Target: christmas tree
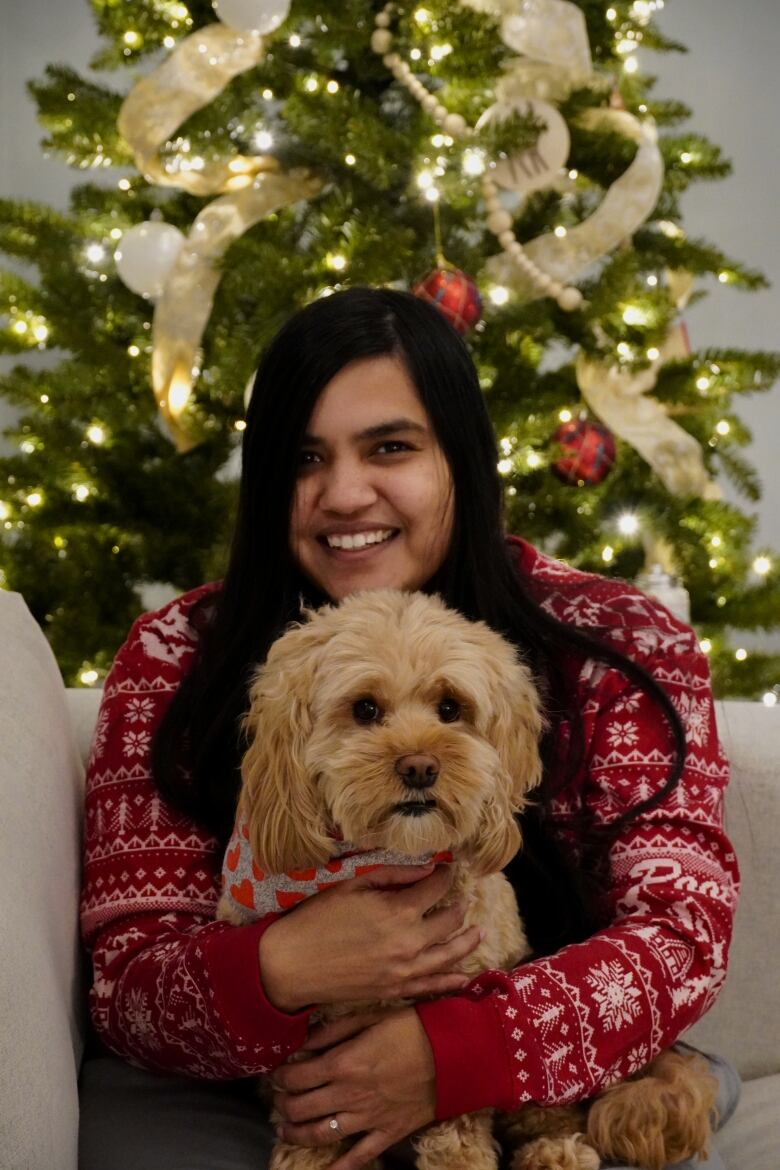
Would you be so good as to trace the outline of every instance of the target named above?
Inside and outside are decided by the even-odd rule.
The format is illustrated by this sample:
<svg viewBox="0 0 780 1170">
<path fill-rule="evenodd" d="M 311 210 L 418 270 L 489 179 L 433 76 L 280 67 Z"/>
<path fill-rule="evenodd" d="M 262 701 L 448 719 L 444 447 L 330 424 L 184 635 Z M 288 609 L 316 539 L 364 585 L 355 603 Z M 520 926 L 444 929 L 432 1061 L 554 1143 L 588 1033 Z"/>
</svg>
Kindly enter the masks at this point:
<svg viewBox="0 0 780 1170">
<path fill-rule="evenodd" d="M 660 96 L 638 65 L 637 49 L 674 50 L 657 23 L 663 1 L 429 0 L 416 5 L 370 0 L 190 0 L 90 0 L 104 45 L 93 66 L 118 75 L 116 90 L 58 64 L 32 86 L 49 150 L 96 176 L 74 190 L 67 215 L 17 200 L 0 203 L 0 247 L 12 263 L 0 276 L 0 346 L 11 355 L 49 347 L 65 354 L 43 373 L 21 362 L 0 380 L 0 391 L 21 415 L 7 434 L 19 452 L 0 461 L 0 586 L 21 592 L 46 633 L 68 683 L 92 685 L 104 675 L 135 616 L 158 599 L 222 574 L 231 525 L 246 394 L 260 351 L 294 308 L 349 284 L 389 284 L 434 299 L 468 340 L 499 437 L 509 528 L 582 569 L 635 580 L 673 606 L 687 603 L 719 693 L 757 697 L 780 680 L 780 657 L 735 649 L 732 629 L 772 629 L 780 616 L 780 570 L 769 550 L 753 548 L 754 518 L 723 499 L 715 477 L 724 472 L 749 502 L 760 498 L 756 475 L 739 451 L 750 438 L 737 413 L 738 394 L 769 389 L 780 367 L 778 356 L 726 348 L 691 353 L 682 313 L 712 277 L 743 291 L 763 287 L 763 278 L 682 227 L 680 200 L 690 182 L 728 174 L 728 163 L 710 141 L 682 127 L 691 111 Z"/>
</svg>

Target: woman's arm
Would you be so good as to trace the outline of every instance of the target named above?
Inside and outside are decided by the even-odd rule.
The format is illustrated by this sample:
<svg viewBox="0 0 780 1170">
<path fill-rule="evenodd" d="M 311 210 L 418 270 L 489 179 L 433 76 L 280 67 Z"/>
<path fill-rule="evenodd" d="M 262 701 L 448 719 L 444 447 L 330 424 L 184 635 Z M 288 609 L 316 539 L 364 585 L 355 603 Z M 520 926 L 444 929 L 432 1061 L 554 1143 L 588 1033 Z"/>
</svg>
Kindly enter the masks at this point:
<svg viewBox="0 0 780 1170">
<path fill-rule="evenodd" d="M 688 755 L 682 779 L 672 794 L 621 832 L 610 850 L 607 898 L 612 925 L 584 943 L 565 948 L 555 956 L 529 963 L 508 974 L 492 971 L 475 980 L 471 993 L 416 1006 L 433 1050 L 437 1077 L 437 1116 L 444 1118 L 485 1106 L 514 1107 L 527 1100 L 553 1105 L 582 1099 L 637 1070 L 697 1020 L 712 1003 L 724 979 L 738 884 L 737 862 L 722 827 L 722 803 L 728 768 L 717 737 L 707 664 L 693 633 L 663 613 L 655 627 L 632 632 L 633 649 L 643 649 L 641 661 L 670 695 L 686 728 Z M 556 803 L 553 814 L 565 838 L 581 806 L 600 824 L 608 823 L 661 787 L 672 765 L 673 749 L 665 720 L 653 702 L 615 671 L 590 662 L 580 679 L 587 749 L 587 771 Z"/>
<path fill-rule="evenodd" d="M 191 593 L 158 613 L 139 618 L 107 677 L 87 773 L 85 812 L 84 871 L 81 905 L 82 934 L 92 956 L 94 980 L 90 995 L 91 1017 L 97 1033 L 108 1047 L 131 1061 L 151 1068 L 215 1079 L 232 1078 L 270 1070 L 303 1042 L 309 1013 L 288 1014 L 278 1010 L 265 995 L 258 962 L 259 945 L 268 923 L 239 927 L 212 922 L 218 896 L 221 856 L 214 838 L 166 804 L 152 783 L 148 759 L 152 735 L 195 651 L 196 641 L 185 620 Z"/>
</svg>

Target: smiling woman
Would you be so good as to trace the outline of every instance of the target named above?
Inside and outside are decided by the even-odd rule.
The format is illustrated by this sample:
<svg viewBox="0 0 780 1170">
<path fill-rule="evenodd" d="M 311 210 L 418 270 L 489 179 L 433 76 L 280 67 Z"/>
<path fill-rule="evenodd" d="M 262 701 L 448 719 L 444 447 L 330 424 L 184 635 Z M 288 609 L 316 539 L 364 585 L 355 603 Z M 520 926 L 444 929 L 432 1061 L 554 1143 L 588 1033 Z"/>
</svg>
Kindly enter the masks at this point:
<svg viewBox="0 0 780 1170">
<path fill-rule="evenodd" d="M 304 573 L 331 599 L 339 601 L 356 590 L 382 586 L 416 590 L 433 577 L 445 557 L 452 531 L 453 501 L 452 478 L 434 430 L 403 362 L 394 355 L 357 360 L 341 371 L 326 385 L 313 411 L 301 455 L 290 534 L 291 553 Z"/>
<path fill-rule="evenodd" d="M 531 1102 L 568 1106 L 649 1064 L 706 1010 L 723 981 L 737 886 L 736 864 L 720 818 L 727 770 L 716 736 L 706 661 L 693 632 L 628 584 L 574 571 L 505 532 L 496 441 L 470 351 L 435 307 L 394 289 L 353 288 L 309 304 L 283 326 L 260 361 L 244 434 L 238 513 L 225 580 L 201 586 L 137 622 L 108 676 L 87 782 L 83 930 L 93 963 L 92 1021 L 105 1046 L 139 1066 L 213 1082 L 273 1072 L 284 1139 L 297 1146 L 333 1147 L 333 1170 L 357 1170 L 430 1122 L 497 1107 L 511 1112 Z M 251 679 L 307 611 L 329 601 L 338 615 L 353 605 L 348 596 L 388 588 L 439 595 L 446 606 L 504 636 L 530 671 L 545 706 L 541 782 L 520 818 L 523 846 L 506 867 L 536 957 L 514 971 L 487 971 L 464 988 L 463 963 L 480 944 L 459 900 L 447 902 L 452 878 L 446 866 L 388 865 L 246 925 L 214 920 L 222 861 L 236 821 Z M 395 754 L 399 826 L 412 835 L 444 808 L 447 759 L 409 732 Z M 426 641 L 418 664 L 440 732 L 470 734 L 474 671 L 442 681 Z M 330 720 L 335 753 L 348 735 L 374 740 L 388 702 L 378 679 L 361 677 Z M 141 1141 L 113 1170 L 143 1163 L 148 1170 L 203 1161 L 189 1131 L 152 1149 Z M 397 999 L 416 1002 L 382 1017 L 349 1017 L 308 1031 L 315 1005 Z M 412 651 L 410 637 L 373 623 L 363 629 L 364 647 L 381 647 L 393 680 L 402 677 Z M 292 762 L 304 760 L 307 716 L 295 691 L 308 662 L 283 673 L 278 697 L 284 711 L 304 715 Z M 249 1168 L 270 1134 L 258 1107 L 243 1125 Z M 314 699 L 322 707 L 329 685 L 346 683 L 352 665 L 333 653 Z M 280 772 L 274 809 L 289 809 L 287 772 Z M 81 1162 L 83 1170 L 103 1170 L 102 1152 Z M 309 1059 L 279 1067 L 302 1047 Z M 327 769 L 309 778 L 315 791 Z"/>
</svg>

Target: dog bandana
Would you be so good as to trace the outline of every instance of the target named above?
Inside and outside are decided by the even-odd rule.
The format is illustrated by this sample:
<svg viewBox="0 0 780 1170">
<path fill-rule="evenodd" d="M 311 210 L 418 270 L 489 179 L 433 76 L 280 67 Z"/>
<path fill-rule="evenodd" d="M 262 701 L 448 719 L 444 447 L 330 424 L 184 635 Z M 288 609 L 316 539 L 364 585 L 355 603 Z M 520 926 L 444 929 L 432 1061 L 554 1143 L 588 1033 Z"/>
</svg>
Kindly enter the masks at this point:
<svg viewBox="0 0 780 1170">
<path fill-rule="evenodd" d="M 449 851 L 415 856 L 385 850 L 359 851 L 350 842 L 334 841 L 335 855 L 322 866 L 293 870 L 283 873 L 268 873 L 259 867 L 253 857 L 246 822 L 237 822 L 224 857 L 222 873 L 222 890 L 228 897 L 232 908 L 248 923 L 270 914 L 279 914 L 292 908 L 307 898 L 341 881 L 366 874 L 391 865 L 418 865 L 453 861 L 453 856 Z"/>
</svg>

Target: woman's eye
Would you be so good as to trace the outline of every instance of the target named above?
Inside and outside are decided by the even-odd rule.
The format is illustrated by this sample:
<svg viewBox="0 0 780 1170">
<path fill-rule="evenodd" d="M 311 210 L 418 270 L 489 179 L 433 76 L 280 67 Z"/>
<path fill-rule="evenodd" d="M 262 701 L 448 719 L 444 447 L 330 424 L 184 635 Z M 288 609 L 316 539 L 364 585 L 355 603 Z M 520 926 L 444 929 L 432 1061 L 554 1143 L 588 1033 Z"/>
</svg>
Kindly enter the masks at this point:
<svg viewBox="0 0 780 1170">
<path fill-rule="evenodd" d="M 460 704 L 455 700 L 451 698 L 445 698 L 439 704 L 438 709 L 438 713 L 441 720 L 446 723 L 450 723 L 458 720 L 461 712 Z"/>
<path fill-rule="evenodd" d="M 302 451 L 299 456 L 299 466 L 309 466 L 313 465 L 320 455 L 313 451 Z"/>
<path fill-rule="evenodd" d="M 378 705 L 373 699 L 367 698 L 363 698 L 353 703 L 353 716 L 358 723 L 367 724 L 377 722 L 381 716 L 381 711 Z"/>
<path fill-rule="evenodd" d="M 376 452 L 380 454 L 392 454 L 412 449 L 408 443 L 398 440 L 387 440 L 377 447 Z"/>
</svg>

